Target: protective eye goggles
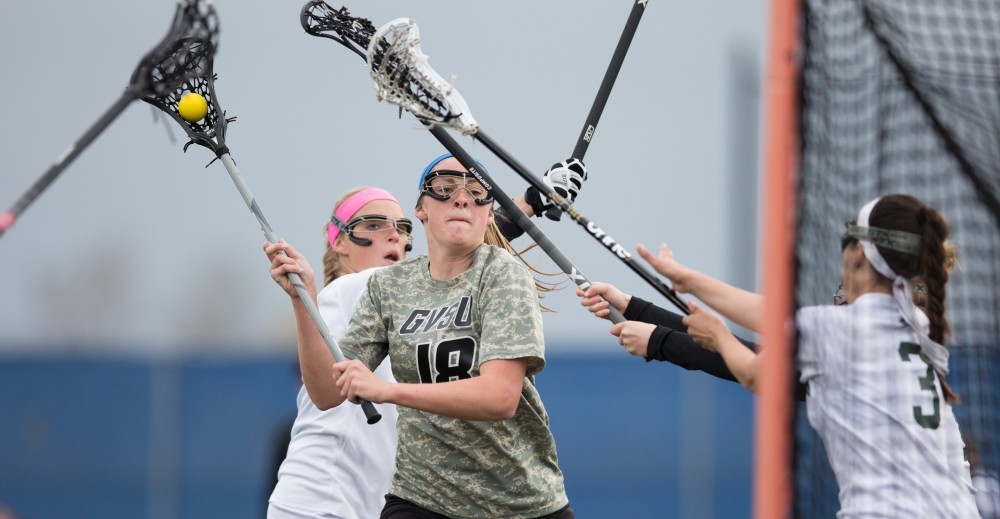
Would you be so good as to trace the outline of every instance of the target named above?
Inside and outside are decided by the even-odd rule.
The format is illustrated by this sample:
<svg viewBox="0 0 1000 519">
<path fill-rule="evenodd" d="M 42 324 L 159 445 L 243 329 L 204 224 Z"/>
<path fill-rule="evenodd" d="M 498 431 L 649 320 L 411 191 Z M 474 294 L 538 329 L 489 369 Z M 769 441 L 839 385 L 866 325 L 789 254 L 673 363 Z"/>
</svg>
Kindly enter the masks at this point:
<svg viewBox="0 0 1000 519">
<path fill-rule="evenodd" d="M 833 299 L 833 304 L 837 306 L 847 304 L 846 295 L 844 290 L 843 283 L 840 283 L 837 289 L 834 294 Z"/>
<path fill-rule="evenodd" d="M 494 202 L 493 196 L 481 185 L 477 179 L 466 172 L 447 170 L 436 170 L 427 175 L 421 188 L 421 192 L 439 201 L 447 201 L 461 190 L 467 191 L 477 205 L 488 205 Z"/>
<path fill-rule="evenodd" d="M 412 250 L 412 233 L 413 225 L 410 219 L 404 218 L 393 219 L 383 215 L 369 214 L 356 217 L 346 223 L 335 215 L 331 217 L 331 222 L 347 234 L 348 238 L 354 243 L 361 246 L 372 246 L 372 238 L 376 233 L 393 230 L 406 239 L 406 245 L 405 250 L 408 252 Z"/>
</svg>

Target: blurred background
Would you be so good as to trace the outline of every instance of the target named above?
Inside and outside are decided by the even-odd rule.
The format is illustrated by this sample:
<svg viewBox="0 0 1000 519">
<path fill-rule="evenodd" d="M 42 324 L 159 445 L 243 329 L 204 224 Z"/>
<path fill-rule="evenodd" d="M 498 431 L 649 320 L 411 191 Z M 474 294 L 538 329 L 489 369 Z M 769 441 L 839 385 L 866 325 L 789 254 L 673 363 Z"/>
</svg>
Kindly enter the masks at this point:
<svg viewBox="0 0 1000 519">
<path fill-rule="evenodd" d="M 184 131 L 142 102 L 133 102 L 0 239 L 0 501 L 20 517 L 262 517 L 273 481 L 275 459 L 294 413 L 298 378 L 290 304 L 268 275 L 262 234 L 224 169 L 208 150 L 194 145 L 183 154 Z M 628 249 L 667 241 L 681 261 L 747 289 L 756 288 L 761 90 L 767 14 L 765 1 L 652 2 L 647 7 L 586 157 L 590 176 L 575 207 Z M 553 423 L 571 502 L 581 518 L 627 514 L 632 517 L 749 517 L 753 400 L 734 384 L 629 357 L 607 333 L 609 324 L 583 311 L 569 286 L 546 297 L 545 329 L 549 362 L 538 383 Z M 377 102 L 362 59 L 332 41 L 305 35 L 297 21 L 301 3 L 216 0 L 222 36 L 215 62 L 219 103 L 235 120 L 226 137 L 233 156 L 273 229 L 319 265 L 333 199 L 355 185 L 387 187 L 409 208 L 421 168 L 442 150 L 435 139 L 392 105 Z M 346 6 L 378 26 L 398 16 L 416 19 L 432 67 L 455 82 L 484 131 L 538 175 L 571 153 L 633 2 L 511 2 L 471 3 L 392 0 Z M 165 34 L 176 5 L 168 0 L 28 3 L 0 0 L 0 96 L 5 102 L 0 124 L 0 210 L 5 210 L 119 98 L 138 60 Z M 670 304 L 575 223 L 534 220 L 583 273 L 668 308 Z M 528 184 L 477 143 L 463 136 L 460 142 L 487 165 L 493 178 L 513 198 Z M 528 256 L 548 273 L 559 269 L 536 250 Z M 414 255 L 425 252 L 422 230 L 416 230 Z"/>
</svg>

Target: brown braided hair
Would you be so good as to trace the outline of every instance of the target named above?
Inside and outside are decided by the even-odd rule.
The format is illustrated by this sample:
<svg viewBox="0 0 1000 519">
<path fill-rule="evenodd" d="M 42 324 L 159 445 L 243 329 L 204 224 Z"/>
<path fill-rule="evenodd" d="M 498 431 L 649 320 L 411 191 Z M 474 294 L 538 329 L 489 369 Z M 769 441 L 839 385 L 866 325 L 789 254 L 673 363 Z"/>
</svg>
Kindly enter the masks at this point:
<svg viewBox="0 0 1000 519">
<path fill-rule="evenodd" d="M 893 194 L 882 197 L 872 210 L 868 223 L 873 227 L 903 231 L 919 235 L 922 239 L 922 252 L 917 256 L 879 246 L 879 252 L 896 274 L 912 280 L 916 279 L 924 285 L 925 293 L 921 298 L 923 308 L 930 321 L 930 338 L 945 346 L 950 328 L 945 316 L 946 284 L 948 280 L 950 268 L 954 266 L 956 249 L 946 246 L 949 229 L 947 221 L 938 211 L 924 204 L 912 195 Z M 944 377 L 939 377 L 946 402 L 959 403 L 959 397 L 948 385 Z"/>
</svg>

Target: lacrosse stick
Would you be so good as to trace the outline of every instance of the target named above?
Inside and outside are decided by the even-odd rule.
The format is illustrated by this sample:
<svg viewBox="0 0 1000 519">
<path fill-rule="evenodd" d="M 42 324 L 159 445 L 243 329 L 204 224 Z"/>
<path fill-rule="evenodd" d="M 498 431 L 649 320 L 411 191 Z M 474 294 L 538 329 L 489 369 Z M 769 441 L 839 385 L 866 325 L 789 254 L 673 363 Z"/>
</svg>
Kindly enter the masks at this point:
<svg viewBox="0 0 1000 519">
<path fill-rule="evenodd" d="M 265 218 L 249 188 L 240 174 L 225 142 L 225 135 L 228 123 L 236 119 L 227 117 L 220 105 L 214 89 L 213 58 L 218 45 L 218 30 L 217 25 L 209 36 L 190 42 L 189 47 L 194 51 L 183 59 L 195 61 L 198 73 L 169 91 L 144 96 L 142 100 L 158 108 L 180 124 L 191 140 L 183 146 L 184 152 L 193 143 L 209 148 L 223 164 L 268 241 L 276 244 L 279 240 Z M 299 276 L 293 272 L 287 275 L 334 358 L 339 362 L 345 359 L 338 345 L 331 335 Z M 207 108 L 204 118 L 194 122 L 183 118 L 179 109 L 182 96 L 189 93 L 198 94 L 206 100 Z M 378 422 L 382 417 L 370 402 L 358 399 L 370 425 Z"/>
<path fill-rule="evenodd" d="M 357 53 L 356 47 L 344 42 L 350 42 L 355 45 L 367 35 L 372 34 L 367 54 L 370 73 L 376 84 L 376 95 L 379 100 L 386 100 L 408 110 L 427 125 L 449 126 L 478 139 L 492 152 L 533 186 L 548 197 L 599 242 L 670 301 L 683 313 L 689 314 L 687 306 L 675 291 L 635 261 L 629 252 L 598 226 L 574 209 L 566 199 L 547 186 L 482 131 L 460 93 L 429 66 L 427 56 L 420 52 L 418 27 L 412 20 L 398 19 L 387 24 L 374 33 L 370 32 L 371 23 L 363 19 L 351 17 L 345 8 L 332 10 L 321 0 L 310 0 L 303 9 L 302 21 L 304 29 L 311 34 L 326 30 L 339 31 L 340 39 L 332 37 Z M 541 245 L 539 236 L 544 236 L 534 225 L 520 210 L 513 211 L 504 206 L 519 225 Z M 575 278 L 580 273 L 571 264 L 558 262 L 552 253 L 548 255 L 584 290 L 586 280 Z M 332 13 L 338 20 L 321 22 L 314 20 L 326 13 Z"/>
<path fill-rule="evenodd" d="M 141 59 L 135 69 L 125 90 L 119 98 L 82 137 L 61 154 L 47 172 L 43 174 L 27 192 L 20 197 L 10 210 L 0 214 L 0 237 L 13 226 L 18 217 L 47 189 L 75 158 L 81 153 L 117 118 L 132 101 L 151 95 L 160 95 L 173 89 L 193 73 L 192 62 L 182 58 L 190 53 L 188 46 L 193 39 L 211 31 L 218 22 L 212 13 L 199 10 L 195 0 L 179 0 L 172 24 L 165 37 Z"/>
<path fill-rule="evenodd" d="M 589 281 L 555 245 L 548 238 L 491 178 L 484 168 L 479 168 L 475 161 L 443 127 L 428 124 L 428 129 L 439 141 L 486 189 L 514 220 L 546 253 L 572 281 L 584 291 L 592 285 Z M 626 320 L 614 306 L 608 305 L 609 314 L 608 318 L 614 323 L 619 323 Z"/>
<path fill-rule="evenodd" d="M 635 0 L 624 28 L 609 65 L 571 156 L 568 160 L 554 164 L 550 170 L 567 167 L 574 159 L 582 162 L 590 144 L 600 118 L 607 102 L 641 18 L 645 10 L 648 0 Z M 559 221 L 562 213 L 561 209 L 557 207 L 548 208 L 545 214 L 550 220 Z M 568 194 L 560 193 L 566 199 Z"/>
<path fill-rule="evenodd" d="M 645 268 L 635 262 L 629 252 L 598 226 L 574 209 L 566 199 L 550 188 L 485 133 L 474 119 L 464 99 L 454 86 L 444 81 L 428 63 L 428 57 L 420 51 L 418 27 L 413 20 L 397 19 L 386 24 L 375 33 L 369 50 L 368 57 L 369 71 L 376 85 L 377 98 L 401 106 L 429 125 L 449 126 L 476 138 L 500 159 L 551 200 L 611 252 L 641 276 L 685 314 L 689 313 L 687 306 L 673 290 Z"/>
<path fill-rule="evenodd" d="M 382 38 L 372 39 L 374 28 L 370 21 L 351 16 L 345 7 L 335 11 L 321 0 L 310 0 L 303 8 L 300 18 L 303 27 L 308 33 L 337 41 L 360 55 L 372 56 L 375 60 L 386 65 L 380 69 L 390 70 L 402 79 L 407 78 L 407 71 L 400 62 L 385 59 L 390 49 L 386 40 Z M 507 212 L 508 216 L 529 235 L 576 285 L 585 290 L 591 286 L 590 282 L 527 216 L 475 161 L 444 129 L 431 126 L 430 131 L 460 163 L 479 180 L 484 187 Z M 617 309 L 609 305 L 609 319 L 615 323 L 624 322 L 624 318 Z M 365 54 L 359 51 L 360 45 L 366 45 Z M 438 78 L 428 78 L 427 80 L 444 82 Z M 440 109 L 444 109 L 444 105 L 435 105 Z M 334 36 L 325 32 L 333 30 Z"/>
</svg>

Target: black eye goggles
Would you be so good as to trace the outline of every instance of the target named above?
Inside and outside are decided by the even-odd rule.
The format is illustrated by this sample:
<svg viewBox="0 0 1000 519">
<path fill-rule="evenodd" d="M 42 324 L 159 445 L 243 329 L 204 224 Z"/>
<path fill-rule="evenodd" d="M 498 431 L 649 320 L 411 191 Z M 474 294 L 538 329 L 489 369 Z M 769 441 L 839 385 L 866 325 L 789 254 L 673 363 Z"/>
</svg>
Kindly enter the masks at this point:
<svg viewBox="0 0 1000 519">
<path fill-rule="evenodd" d="M 437 170 L 426 174 L 420 192 L 440 201 L 446 201 L 450 199 L 460 190 L 465 190 L 470 194 L 477 205 L 486 205 L 494 203 L 494 198 L 479 182 L 474 176 L 465 171 Z M 433 181 L 440 177 L 460 177 L 464 183 L 450 183 L 442 181 L 435 184 Z"/>
<path fill-rule="evenodd" d="M 410 219 L 404 218 L 393 219 L 383 215 L 368 214 L 356 217 L 346 223 L 335 215 L 331 217 L 331 222 L 344 232 L 353 243 L 362 246 L 369 246 L 373 243 L 371 237 L 375 233 L 395 229 L 398 233 L 406 238 L 405 250 L 409 253 L 412 249 L 412 234 L 413 225 Z"/>
</svg>

